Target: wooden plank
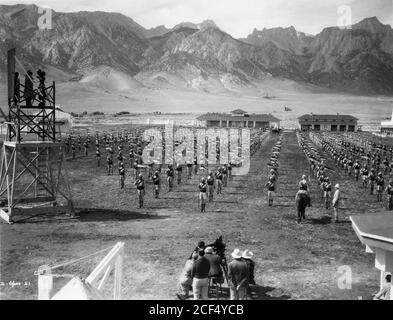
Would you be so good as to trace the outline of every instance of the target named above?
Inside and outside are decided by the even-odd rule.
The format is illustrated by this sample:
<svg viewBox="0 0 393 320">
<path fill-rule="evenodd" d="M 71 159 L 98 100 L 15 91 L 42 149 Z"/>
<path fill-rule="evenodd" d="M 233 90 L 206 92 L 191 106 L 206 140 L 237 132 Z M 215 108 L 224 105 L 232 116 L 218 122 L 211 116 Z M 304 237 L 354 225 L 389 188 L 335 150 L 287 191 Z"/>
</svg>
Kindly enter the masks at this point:
<svg viewBox="0 0 393 320">
<path fill-rule="evenodd" d="M 53 288 L 53 277 L 51 273 L 51 269 L 47 265 L 43 265 L 38 268 L 39 275 L 38 276 L 38 300 L 50 300 L 51 292 Z"/>
<path fill-rule="evenodd" d="M 98 281 L 103 273 L 105 272 L 107 267 L 112 263 L 114 263 L 117 256 L 120 251 L 124 246 L 124 242 L 118 242 L 107 255 L 92 272 L 87 278 L 86 281 L 87 282 L 94 286 Z"/>
<path fill-rule="evenodd" d="M 103 287 L 111 272 L 113 268 L 113 266 L 111 265 L 109 265 L 106 271 L 105 272 L 105 273 L 100 282 L 100 283 L 97 288 L 100 290 L 102 290 Z"/>
</svg>

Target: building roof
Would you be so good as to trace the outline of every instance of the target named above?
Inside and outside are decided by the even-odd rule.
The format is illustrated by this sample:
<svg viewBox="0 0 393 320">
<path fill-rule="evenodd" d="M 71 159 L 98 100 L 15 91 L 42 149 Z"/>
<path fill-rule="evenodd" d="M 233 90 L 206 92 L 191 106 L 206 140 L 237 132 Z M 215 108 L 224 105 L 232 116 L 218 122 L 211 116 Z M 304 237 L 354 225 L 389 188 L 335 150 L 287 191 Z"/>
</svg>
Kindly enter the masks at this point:
<svg viewBox="0 0 393 320">
<path fill-rule="evenodd" d="M 393 216 L 390 211 L 386 213 L 367 215 L 351 216 L 350 219 L 352 222 L 352 226 L 359 238 L 362 243 L 371 247 L 378 247 L 393 251 Z"/>
<path fill-rule="evenodd" d="M 325 120 L 348 120 L 357 121 L 358 119 L 350 115 L 334 114 L 306 114 L 298 118 L 300 120 Z"/>
<path fill-rule="evenodd" d="M 384 128 L 393 128 L 393 110 L 392 112 L 392 116 L 390 120 L 386 121 L 382 121 L 381 123 L 381 127 Z"/>
<path fill-rule="evenodd" d="M 241 109 L 237 109 L 230 112 L 232 114 L 236 114 L 240 115 L 247 114 L 247 112 Z"/>
<path fill-rule="evenodd" d="M 277 122 L 282 121 L 270 114 L 251 114 L 235 116 L 225 113 L 207 113 L 197 118 L 197 120 L 202 121 L 220 121 L 218 120 L 227 121 L 247 121 L 268 122 Z"/>
</svg>

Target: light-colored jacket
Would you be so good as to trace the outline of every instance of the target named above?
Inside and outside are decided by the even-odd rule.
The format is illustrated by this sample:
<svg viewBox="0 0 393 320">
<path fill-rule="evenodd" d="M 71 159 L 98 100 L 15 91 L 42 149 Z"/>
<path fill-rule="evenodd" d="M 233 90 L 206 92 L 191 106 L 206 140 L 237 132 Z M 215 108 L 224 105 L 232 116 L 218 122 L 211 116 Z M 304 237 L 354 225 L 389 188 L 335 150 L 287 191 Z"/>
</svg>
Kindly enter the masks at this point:
<svg viewBox="0 0 393 320">
<path fill-rule="evenodd" d="M 192 280 L 191 273 L 193 268 L 194 262 L 195 261 L 190 259 L 188 260 L 187 260 L 184 267 L 180 277 L 179 279 L 180 283 L 184 285 L 188 284 L 190 285 L 192 284 Z"/>
</svg>

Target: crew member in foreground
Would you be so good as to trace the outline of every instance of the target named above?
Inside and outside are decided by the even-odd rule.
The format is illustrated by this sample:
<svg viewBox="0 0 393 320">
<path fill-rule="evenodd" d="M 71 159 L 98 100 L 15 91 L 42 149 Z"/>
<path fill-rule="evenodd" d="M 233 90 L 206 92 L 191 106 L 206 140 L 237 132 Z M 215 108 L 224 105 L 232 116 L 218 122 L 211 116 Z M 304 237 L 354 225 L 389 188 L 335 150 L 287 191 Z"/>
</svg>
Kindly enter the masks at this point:
<svg viewBox="0 0 393 320">
<path fill-rule="evenodd" d="M 381 290 L 373 296 L 373 300 L 391 300 L 391 286 L 392 288 L 391 281 L 391 274 L 387 274 L 385 277 L 385 281 L 386 281 Z"/>
<path fill-rule="evenodd" d="M 228 271 L 230 294 L 230 300 L 247 300 L 247 293 L 249 274 L 248 266 L 246 262 L 242 260 L 242 253 L 239 249 L 235 249 L 231 254 L 233 261 L 228 265 L 229 273 Z"/>
<path fill-rule="evenodd" d="M 194 252 L 191 257 L 187 260 L 180 277 L 179 280 L 179 285 L 180 293 L 177 294 L 177 296 L 180 300 L 184 300 L 188 298 L 189 296 L 189 291 L 192 290 L 192 285 L 193 281 L 192 276 L 192 271 L 194 264 L 194 263 L 198 257 L 198 253 Z"/>
<path fill-rule="evenodd" d="M 208 300 L 208 277 L 210 269 L 210 264 L 209 260 L 204 257 L 205 251 L 200 249 L 198 253 L 199 257 L 194 263 L 191 274 L 193 281 L 192 285 L 193 289 L 194 300 Z"/>
</svg>

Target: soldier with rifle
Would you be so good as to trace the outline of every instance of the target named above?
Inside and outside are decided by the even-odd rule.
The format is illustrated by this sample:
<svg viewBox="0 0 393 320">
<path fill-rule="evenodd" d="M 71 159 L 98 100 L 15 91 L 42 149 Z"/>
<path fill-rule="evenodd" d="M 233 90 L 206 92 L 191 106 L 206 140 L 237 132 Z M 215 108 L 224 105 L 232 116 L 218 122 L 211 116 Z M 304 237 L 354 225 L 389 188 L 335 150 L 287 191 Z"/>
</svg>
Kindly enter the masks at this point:
<svg viewBox="0 0 393 320">
<path fill-rule="evenodd" d="M 139 174 L 138 178 L 134 183 L 137 189 L 138 199 L 139 209 L 143 208 L 143 204 L 145 191 L 145 183 L 142 174 Z"/>
<path fill-rule="evenodd" d="M 123 189 L 124 189 L 125 180 L 125 176 L 126 172 L 123 162 L 121 162 L 118 169 L 119 170 L 120 182 L 120 188 Z"/>
<path fill-rule="evenodd" d="M 167 177 L 168 187 L 168 191 L 171 192 L 173 187 L 173 181 L 174 173 L 173 166 L 170 164 L 168 167 L 167 172 L 166 170 Z"/>
<path fill-rule="evenodd" d="M 160 198 L 159 197 L 160 182 L 160 178 L 159 171 L 156 171 L 152 177 L 152 179 L 154 187 L 154 194 L 156 199 Z"/>
<path fill-rule="evenodd" d="M 96 149 L 96 155 L 97 167 L 101 167 L 100 166 L 101 155 L 100 150 L 98 146 Z"/>
<path fill-rule="evenodd" d="M 214 186 L 215 179 L 214 178 L 213 172 L 210 172 L 207 178 L 208 192 L 208 196 L 209 202 L 213 202 Z"/>
</svg>

